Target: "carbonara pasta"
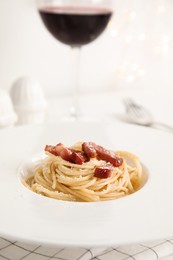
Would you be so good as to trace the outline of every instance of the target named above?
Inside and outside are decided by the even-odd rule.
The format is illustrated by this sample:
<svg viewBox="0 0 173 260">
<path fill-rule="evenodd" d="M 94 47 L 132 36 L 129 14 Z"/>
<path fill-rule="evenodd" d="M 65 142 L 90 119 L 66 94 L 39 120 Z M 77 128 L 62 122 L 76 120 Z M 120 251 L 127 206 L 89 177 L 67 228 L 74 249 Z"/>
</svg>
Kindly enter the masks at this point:
<svg viewBox="0 0 173 260">
<path fill-rule="evenodd" d="M 93 202 L 117 199 L 132 193 L 139 189 L 141 185 L 141 181 L 143 173 L 141 164 L 137 156 L 126 151 L 118 151 L 116 152 L 110 151 L 92 142 L 80 142 L 69 148 L 68 148 L 61 144 L 54 146 L 46 146 L 45 149 L 46 156 L 34 170 L 34 174 L 23 181 L 24 185 L 36 193 L 52 198 L 60 200 Z"/>
</svg>

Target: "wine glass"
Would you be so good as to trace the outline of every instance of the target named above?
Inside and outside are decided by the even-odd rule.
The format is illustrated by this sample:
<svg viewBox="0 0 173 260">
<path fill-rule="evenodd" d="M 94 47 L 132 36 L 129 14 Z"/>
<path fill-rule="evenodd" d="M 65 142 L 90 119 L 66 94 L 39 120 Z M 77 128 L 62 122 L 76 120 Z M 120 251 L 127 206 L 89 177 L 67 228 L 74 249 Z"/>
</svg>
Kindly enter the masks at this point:
<svg viewBox="0 0 173 260">
<path fill-rule="evenodd" d="M 74 71 L 73 76 L 74 74 L 73 97 L 73 105 L 70 110 L 70 118 L 75 120 L 78 119 L 79 113 L 78 100 L 79 102 L 79 77 L 78 77 L 80 57 L 80 50 L 82 46 L 90 43 L 100 36 L 107 26 L 110 20 L 113 13 L 113 0 L 36 0 L 38 10 L 42 20 L 45 26 L 52 35 L 59 41 L 71 47 L 74 61 L 73 69 Z"/>
</svg>

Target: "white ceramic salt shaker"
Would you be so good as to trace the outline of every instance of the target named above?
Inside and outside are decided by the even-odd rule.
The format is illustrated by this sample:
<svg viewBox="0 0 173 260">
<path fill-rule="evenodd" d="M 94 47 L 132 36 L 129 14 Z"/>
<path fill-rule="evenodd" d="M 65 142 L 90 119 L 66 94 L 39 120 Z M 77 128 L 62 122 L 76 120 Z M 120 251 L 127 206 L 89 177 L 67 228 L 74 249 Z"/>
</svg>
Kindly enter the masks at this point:
<svg viewBox="0 0 173 260">
<path fill-rule="evenodd" d="M 2 128 L 12 126 L 16 123 L 17 120 L 17 116 L 15 112 L 14 111 L 12 101 L 9 94 L 5 90 L 1 89 L 0 90 L 0 128 Z"/>
<path fill-rule="evenodd" d="M 18 124 L 31 124 L 40 123 L 44 122 L 47 103 L 45 99 L 43 91 L 41 86 L 39 82 L 38 82 L 34 79 L 25 76 L 20 78 L 15 81 L 11 88 L 10 94 L 12 99 L 13 105 L 15 110 L 18 115 Z"/>
</svg>

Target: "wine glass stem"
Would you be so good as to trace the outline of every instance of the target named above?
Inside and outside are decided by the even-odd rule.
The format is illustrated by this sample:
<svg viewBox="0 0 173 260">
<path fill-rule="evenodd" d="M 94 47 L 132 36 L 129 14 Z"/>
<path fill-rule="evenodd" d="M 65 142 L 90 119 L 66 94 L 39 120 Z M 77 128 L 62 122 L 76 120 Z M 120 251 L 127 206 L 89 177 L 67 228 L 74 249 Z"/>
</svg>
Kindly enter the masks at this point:
<svg viewBox="0 0 173 260">
<path fill-rule="evenodd" d="M 79 46 L 76 47 L 72 46 L 72 66 L 73 78 L 72 80 L 73 86 L 72 101 L 73 103 L 70 109 L 70 118 L 75 121 L 79 119 L 79 113 L 80 115 L 79 106 L 79 97 L 80 93 L 79 84 L 80 61 L 80 57 L 81 47 Z"/>
</svg>

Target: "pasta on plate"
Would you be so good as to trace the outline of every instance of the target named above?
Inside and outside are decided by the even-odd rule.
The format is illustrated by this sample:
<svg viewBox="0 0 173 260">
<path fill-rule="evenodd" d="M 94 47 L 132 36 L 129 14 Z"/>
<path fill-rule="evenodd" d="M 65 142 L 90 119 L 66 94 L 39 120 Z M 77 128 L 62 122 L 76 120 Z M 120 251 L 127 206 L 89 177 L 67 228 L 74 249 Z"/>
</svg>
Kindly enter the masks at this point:
<svg viewBox="0 0 173 260">
<path fill-rule="evenodd" d="M 143 168 L 137 156 L 127 151 L 116 151 L 116 152 L 108 150 L 92 142 L 79 142 L 68 148 L 60 143 L 54 146 L 46 145 L 45 150 L 45 157 L 36 167 L 32 176 L 29 176 L 27 179 L 23 180 L 23 184 L 28 188 L 34 192 L 48 197 L 60 200 L 71 201 L 96 202 L 116 199 L 131 194 L 138 190 L 141 186 L 143 175 Z"/>
</svg>

